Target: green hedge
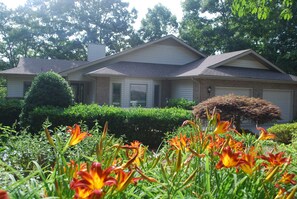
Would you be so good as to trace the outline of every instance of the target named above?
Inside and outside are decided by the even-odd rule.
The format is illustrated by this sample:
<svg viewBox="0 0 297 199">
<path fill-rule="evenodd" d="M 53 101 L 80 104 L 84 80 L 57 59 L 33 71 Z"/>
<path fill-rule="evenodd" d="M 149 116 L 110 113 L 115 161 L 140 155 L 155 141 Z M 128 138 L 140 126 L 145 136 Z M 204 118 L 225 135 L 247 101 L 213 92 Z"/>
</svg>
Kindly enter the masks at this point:
<svg viewBox="0 0 297 199">
<path fill-rule="evenodd" d="M 107 120 L 109 123 L 109 131 L 117 136 L 125 135 L 128 141 L 138 140 L 152 147 L 156 147 L 160 144 L 165 132 L 172 131 L 181 125 L 183 121 L 191 118 L 191 112 L 182 109 L 174 108 L 159 109 L 155 108 L 148 109 L 146 108 L 136 108 L 126 109 L 115 107 L 103 106 L 99 106 L 95 104 L 89 105 L 83 105 L 79 104 L 65 109 L 49 107 L 43 107 L 37 108 L 30 114 L 31 128 L 35 132 L 41 129 L 42 124 L 47 117 L 53 126 L 66 125 L 72 125 L 81 121 L 90 127 L 94 126 L 94 121 L 97 119 L 102 127 Z"/>
<path fill-rule="evenodd" d="M 276 135 L 276 141 L 281 142 L 287 144 L 291 143 L 292 137 L 294 134 L 297 135 L 297 122 L 293 123 L 281 124 L 276 124 L 273 126 L 267 129 L 267 131 Z"/>
<path fill-rule="evenodd" d="M 180 108 L 188 110 L 192 110 L 194 108 L 192 107 L 196 105 L 196 102 L 195 101 L 191 101 L 183 98 L 172 98 L 174 99 L 169 99 L 167 103 L 167 106 L 171 108 L 172 107 Z"/>
<path fill-rule="evenodd" d="M 21 112 L 23 104 L 23 100 L 11 99 L 1 99 L 0 102 L 0 123 L 6 126 L 12 126 L 18 119 L 19 121 L 19 116 Z"/>
</svg>

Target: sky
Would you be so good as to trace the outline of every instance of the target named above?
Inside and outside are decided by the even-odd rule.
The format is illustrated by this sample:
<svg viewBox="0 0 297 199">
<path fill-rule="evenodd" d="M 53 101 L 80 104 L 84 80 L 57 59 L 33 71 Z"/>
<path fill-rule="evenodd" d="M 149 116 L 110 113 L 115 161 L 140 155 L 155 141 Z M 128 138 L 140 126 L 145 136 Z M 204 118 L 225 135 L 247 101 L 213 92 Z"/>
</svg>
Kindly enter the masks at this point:
<svg viewBox="0 0 297 199">
<path fill-rule="evenodd" d="M 182 11 L 181 4 L 182 0 L 122 0 L 128 2 L 129 2 L 130 8 L 134 7 L 138 12 L 138 19 L 136 22 L 135 26 L 138 27 L 139 27 L 141 19 L 144 18 L 147 12 L 148 8 L 153 8 L 156 4 L 160 3 L 166 7 L 176 16 L 178 21 L 181 21 L 182 17 Z M 2 2 L 11 8 L 14 8 L 25 3 L 26 0 L 0 0 L 0 2 Z"/>
</svg>

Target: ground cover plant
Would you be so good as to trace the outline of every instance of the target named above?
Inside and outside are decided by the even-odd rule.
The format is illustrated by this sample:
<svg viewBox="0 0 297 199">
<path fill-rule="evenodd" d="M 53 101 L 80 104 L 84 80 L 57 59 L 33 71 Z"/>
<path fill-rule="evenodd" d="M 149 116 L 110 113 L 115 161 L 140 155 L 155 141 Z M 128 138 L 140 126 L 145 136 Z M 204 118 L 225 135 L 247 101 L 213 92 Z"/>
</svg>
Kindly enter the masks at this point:
<svg viewBox="0 0 297 199">
<path fill-rule="evenodd" d="M 51 129 L 50 124 L 45 124 L 43 137 L 45 148 L 50 148 L 53 159 L 51 163 L 41 165 L 38 161 L 31 161 L 32 168 L 28 167 L 22 172 L 14 168 L 14 165 L 2 159 L 0 163 L 0 190 L 0 196 L 14 198 L 144 198 L 262 198 L 293 198 L 297 190 L 295 171 L 296 167 L 293 157 L 278 149 L 277 144 L 267 139 L 273 139 L 276 135 L 268 133 L 264 128 L 258 128 L 261 134 L 258 138 L 249 134 L 240 134 L 233 128 L 230 121 L 221 121 L 219 113 L 208 114 L 208 124 L 203 128 L 198 120 L 196 121 L 187 120 L 175 134 L 169 134 L 164 140 L 164 145 L 155 151 L 148 150 L 146 146 L 137 141 L 126 143 L 120 138 L 116 138 L 108 134 L 108 124 L 101 130 L 98 125 L 89 130 L 84 124 Z"/>
</svg>

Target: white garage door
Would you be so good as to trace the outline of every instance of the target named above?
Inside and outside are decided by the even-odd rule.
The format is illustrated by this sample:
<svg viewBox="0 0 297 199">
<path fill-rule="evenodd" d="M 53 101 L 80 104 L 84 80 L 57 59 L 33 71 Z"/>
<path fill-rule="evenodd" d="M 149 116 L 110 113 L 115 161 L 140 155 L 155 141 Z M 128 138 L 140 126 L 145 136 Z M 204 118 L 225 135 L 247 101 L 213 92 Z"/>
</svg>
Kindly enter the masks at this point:
<svg viewBox="0 0 297 199">
<path fill-rule="evenodd" d="M 281 117 L 283 119 L 279 121 L 282 122 L 287 122 L 292 120 L 292 113 L 293 103 L 292 96 L 293 98 L 292 91 L 290 90 L 278 90 L 268 89 L 264 89 L 263 92 L 263 99 L 267 100 L 280 107 L 281 111 Z"/>
<path fill-rule="evenodd" d="M 218 96 L 232 94 L 244 96 L 249 96 L 250 98 L 252 91 L 252 89 L 250 88 L 242 88 L 226 87 L 215 87 L 215 95 Z"/>
</svg>

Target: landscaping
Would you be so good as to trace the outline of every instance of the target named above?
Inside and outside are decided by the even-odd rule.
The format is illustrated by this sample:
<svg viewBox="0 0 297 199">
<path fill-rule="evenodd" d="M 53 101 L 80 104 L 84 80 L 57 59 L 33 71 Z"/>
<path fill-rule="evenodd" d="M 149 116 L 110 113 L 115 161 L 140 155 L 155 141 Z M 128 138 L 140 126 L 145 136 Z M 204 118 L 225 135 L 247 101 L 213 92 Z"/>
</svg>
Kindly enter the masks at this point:
<svg viewBox="0 0 297 199">
<path fill-rule="evenodd" d="M 12 128 L 1 126 L 1 137 L 0 186 L 2 190 L 0 196 L 7 195 L 11 198 L 293 198 L 297 189 L 295 176 L 297 163 L 293 156 L 297 151 L 297 139 L 293 137 L 291 142 L 295 144 L 285 146 L 269 140 L 276 136 L 259 127 L 259 138 L 249 134 L 240 134 L 233 129 L 230 121 L 221 121 L 219 114 L 209 114 L 207 125 L 204 131 L 199 121 L 186 120 L 181 127 L 177 129 L 175 133 L 167 134 L 160 148 L 152 150 L 138 141 L 125 143 L 124 138 L 117 138 L 109 133 L 107 123 L 102 127 L 97 123 L 90 129 L 85 125 L 62 126 L 54 129 L 49 122 L 43 124 L 44 130 L 39 134 L 32 135 L 25 131 L 15 132 Z"/>
</svg>

